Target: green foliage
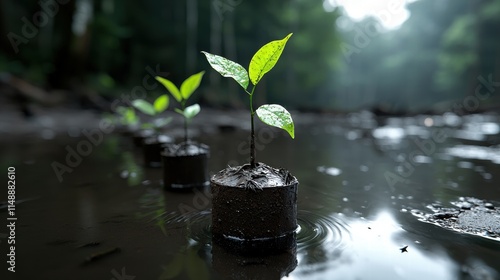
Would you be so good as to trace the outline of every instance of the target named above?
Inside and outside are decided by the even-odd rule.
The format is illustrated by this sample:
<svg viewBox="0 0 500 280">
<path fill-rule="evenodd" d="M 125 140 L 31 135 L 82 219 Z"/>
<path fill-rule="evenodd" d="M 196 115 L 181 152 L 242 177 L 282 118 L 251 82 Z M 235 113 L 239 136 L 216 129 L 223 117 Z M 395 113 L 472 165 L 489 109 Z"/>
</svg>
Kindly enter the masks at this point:
<svg viewBox="0 0 500 280">
<path fill-rule="evenodd" d="M 220 56 L 208 53 L 209 52 L 202 51 L 203 54 L 205 54 L 207 60 L 210 64 L 213 69 L 214 69 L 224 77 L 228 77 L 232 78 L 242 87 L 246 90 L 248 86 L 249 82 L 248 73 L 244 67 L 237 63 Z"/>
<path fill-rule="evenodd" d="M 184 117 L 184 121 L 185 141 L 188 142 L 187 127 L 189 122 L 193 118 L 201 111 L 200 105 L 196 104 L 186 107 L 187 101 L 200 85 L 202 79 L 205 72 L 202 71 L 192 75 L 185 80 L 181 85 L 180 90 L 176 87 L 174 83 L 167 79 L 162 77 L 156 76 L 155 79 L 163 85 L 170 93 L 181 105 L 181 109 L 176 108 L 175 111 Z"/>
<path fill-rule="evenodd" d="M 164 94 L 157 97 L 153 103 L 149 103 L 148 101 L 141 99 L 137 99 L 132 102 L 132 106 L 146 115 L 155 116 L 163 112 L 167 109 L 169 104 L 169 100 L 168 96 Z M 158 118 L 154 119 L 152 123 L 144 122 L 141 126 L 141 128 L 146 129 L 158 129 L 170 123 L 171 119 L 170 117 L 168 118 Z M 133 108 L 127 108 L 132 110 L 133 113 Z"/>
<path fill-rule="evenodd" d="M 195 104 L 197 107 L 197 112 L 195 107 L 190 106 L 186 108 L 186 103 L 189 98 L 199 86 L 201 82 L 203 76 L 205 72 L 203 71 L 192 75 L 185 80 L 181 85 L 180 91 L 170 80 L 157 76 L 155 77 L 172 95 L 181 105 L 182 109 L 174 110 L 185 117 L 185 118 L 190 119 L 196 115 L 200 110 L 199 105 Z M 189 111 L 187 114 L 186 111 L 189 107 Z M 196 111 L 196 113 L 192 113 Z"/>
<path fill-rule="evenodd" d="M 199 113 L 201 109 L 199 105 L 198 104 L 194 104 L 192 105 L 187 107 L 183 110 L 176 108 L 175 111 L 176 112 L 183 116 L 188 122 L 193 118 Z"/>
<path fill-rule="evenodd" d="M 149 115 L 154 116 L 156 113 L 155 107 L 153 105 L 146 101 L 142 99 L 139 99 L 132 101 L 132 105 L 137 109 L 143 113 Z"/>
<path fill-rule="evenodd" d="M 275 104 L 267 104 L 259 107 L 256 111 L 256 113 L 261 121 L 269 125 L 277 127 L 282 129 L 288 132 L 292 139 L 294 138 L 294 124 L 290 114 L 286 110 L 285 108 L 279 105 Z"/>
<path fill-rule="evenodd" d="M 250 109 L 252 117 L 255 112 L 253 110 L 252 97 L 256 86 L 265 74 L 273 68 L 279 59 L 288 40 L 294 33 L 290 33 L 283 39 L 270 42 L 261 47 L 253 56 L 249 66 L 249 73 L 242 66 L 237 63 L 222 57 L 208 53 L 203 51 L 211 67 L 225 77 L 230 77 L 236 80 L 245 90 L 250 96 Z M 292 119 L 290 114 L 286 109 L 278 105 L 263 105 L 265 107 L 260 111 L 264 117 L 260 119 L 265 123 L 285 130 L 294 138 L 294 128 Z M 254 86 L 251 92 L 246 91 L 249 78 Z M 275 112 L 273 118 L 269 117 L 271 112 Z M 274 111 L 277 107 L 279 106 L 279 110 Z"/>
<path fill-rule="evenodd" d="M 288 39 L 292 36 L 292 32 L 283 39 L 274 41 L 268 43 L 259 49 L 252 58 L 249 67 L 249 76 L 251 81 L 253 85 L 257 85 L 263 76 L 273 68 L 279 59 L 286 44 Z"/>
<path fill-rule="evenodd" d="M 168 106 L 169 100 L 167 95 L 161 95 L 155 100 L 153 104 L 152 104 L 145 100 L 141 99 L 137 99 L 133 101 L 132 100 L 132 105 L 137 109 L 143 113 L 152 116 L 154 116 L 166 110 Z"/>
<path fill-rule="evenodd" d="M 167 95 L 161 95 L 154 101 L 153 105 L 156 112 L 161 112 L 165 111 L 168 107 L 169 103 L 169 99 Z"/>
<path fill-rule="evenodd" d="M 132 125 L 137 123 L 138 121 L 138 119 L 133 108 L 127 107 L 119 106 L 116 111 L 120 116 L 120 122 L 124 125 Z"/>
<path fill-rule="evenodd" d="M 204 74 L 204 70 L 187 78 L 181 85 L 180 91 L 183 100 L 188 100 L 189 98 L 199 86 L 201 81 Z"/>
<path fill-rule="evenodd" d="M 250 165 L 255 168 L 254 121 L 254 114 L 257 113 L 258 117 L 266 124 L 280 128 L 288 132 L 291 137 L 294 138 L 294 125 L 290 113 L 284 107 L 275 104 L 269 105 L 263 105 L 255 111 L 253 109 L 253 95 L 256 87 L 264 75 L 272 69 L 279 59 L 286 44 L 292 33 L 290 33 L 283 39 L 270 42 L 261 47 L 253 56 L 249 66 L 249 73 L 242 66 L 237 63 L 222 57 L 211 54 L 207 52 L 203 52 L 212 68 L 225 77 L 230 77 L 236 80 L 245 90 L 249 96 L 251 123 L 251 144 Z M 248 82 L 249 78 L 253 85 L 252 92 L 247 91 Z"/>
</svg>

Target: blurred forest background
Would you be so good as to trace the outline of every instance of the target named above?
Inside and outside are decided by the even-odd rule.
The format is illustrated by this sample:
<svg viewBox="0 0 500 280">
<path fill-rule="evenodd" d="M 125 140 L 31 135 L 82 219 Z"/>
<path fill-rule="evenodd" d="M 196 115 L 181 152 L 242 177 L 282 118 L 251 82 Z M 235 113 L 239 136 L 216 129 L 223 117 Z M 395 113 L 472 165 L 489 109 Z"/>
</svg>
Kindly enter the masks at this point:
<svg viewBox="0 0 500 280">
<path fill-rule="evenodd" d="M 263 79 L 256 96 L 256 103 L 280 103 L 291 108 L 314 111 L 339 112 L 368 109 L 384 113 L 439 112 L 452 109 L 453 104 L 475 94 L 479 84 L 482 97 L 488 93 L 488 98 L 480 98 L 482 108 L 491 110 L 499 107 L 500 63 L 500 0 L 421 0 L 408 2 L 409 19 L 399 28 L 386 31 L 375 17 L 353 22 L 333 0 L 289 0 L 285 1 L 237 0 L 184 0 L 172 1 L 150 0 L 139 1 L 121 0 L 0 0 L 0 73 L 2 84 L 14 84 L 17 91 L 30 91 L 32 85 L 48 93 L 38 95 L 39 102 L 58 96 L 65 100 L 105 100 L 105 105 L 124 95 L 152 98 L 166 91 L 153 81 L 152 75 L 159 74 L 179 84 L 189 75 L 202 70 L 207 71 L 199 92 L 193 96 L 203 105 L 218 108 L 246 108 L 247 97 L 233 80 L 223 78 L 211 69 L 200 51 L 204 50 L 227 57 L 247 67 L 252 56 L 263 44 L 294 33 L 276 67 Z M 385 15 L 390 18 L 392 9 L 388 8 Z M 26 92 L 27 99 L 37 98 Z"/>
</svg>

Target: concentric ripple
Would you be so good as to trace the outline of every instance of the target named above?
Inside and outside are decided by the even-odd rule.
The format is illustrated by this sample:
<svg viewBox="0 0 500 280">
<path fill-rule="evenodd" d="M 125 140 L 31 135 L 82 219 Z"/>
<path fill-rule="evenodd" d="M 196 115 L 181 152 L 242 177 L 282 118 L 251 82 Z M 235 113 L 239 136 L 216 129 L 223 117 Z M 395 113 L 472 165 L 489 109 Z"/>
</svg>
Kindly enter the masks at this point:
<svg viewBox="0 0 500 280">
<path fill-rule="evenodd" d="M 299 252 L 320 248 L 326 253 L 330 253 L 338 250 L 342 250 L 349 242 L 352 237 L 346 222 L 341 219 L 341 217 L 337 217 L 325 216 L 305 210 L 298 210 L 298 221 L 299 227 L 297 231 L 297 249 Z"/>
<path fill-rule="evenodd" d="M 199 243 L 204 244 L 211 244 L 211 210 L 205 210 L 203 211 L 197 212 L 193 214 L 188 218 L 186 222 L 189 230 L 189 237 L 193 240 Z"/>
</svg>

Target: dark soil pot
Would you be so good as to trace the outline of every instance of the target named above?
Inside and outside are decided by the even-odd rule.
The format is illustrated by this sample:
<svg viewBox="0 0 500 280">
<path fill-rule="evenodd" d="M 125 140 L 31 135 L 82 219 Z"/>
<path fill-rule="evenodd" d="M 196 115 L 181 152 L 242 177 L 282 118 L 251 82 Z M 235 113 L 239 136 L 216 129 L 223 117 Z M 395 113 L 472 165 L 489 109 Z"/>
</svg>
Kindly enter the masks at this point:
<svg viewBox="0 0 500 280">
<path fill-rule="evenodd" d="M 237 167 L 228 167 L 211 178 L 212 198 L 212 235 L 214 242 L 234 252 L 245 254 L 273 254 L 288 250 L 293 247 L 296 241 L 297 217 L 297 197 L 298 183 L 297 179 L 284 169 L 276 169 L 259 162 L 253 170 L 249 164 Z"/>
<path fill-rule="evenodd" d="M 143 130 L 138 130 L 134 132 L 132 137 L 133 143 L 135 147 L 142 147 L 144 139 L 151 137 L 155 135 L 155 131 L 154 130 L 146 129 L 141 129 Z"/>
<path fill-rule="evenodd" d="M 144 165 L 148 167 L 161 167 L 162 160 L 161 155 L 163 149 L 165 145 L 173 143 L 173 139 L 171 137 L 164 135 L 151 136 L 153 137 L 144 138 L 142 145 L 143 156 L 144 160 Z"/>
<path fill-rule="evenodd" d="M 161 153 L 163 169 L 164 187 L 168 190 L 181 191 L 190 190 L 196 187 L 204 187 L 209 185 L 208 162 L 209 155 L 210 155 L 208 146 L 203 144 L 199 144 L 192 142 L 187 143 L 175 144 L 166 145 L 164 151 Z"/>
</svg>

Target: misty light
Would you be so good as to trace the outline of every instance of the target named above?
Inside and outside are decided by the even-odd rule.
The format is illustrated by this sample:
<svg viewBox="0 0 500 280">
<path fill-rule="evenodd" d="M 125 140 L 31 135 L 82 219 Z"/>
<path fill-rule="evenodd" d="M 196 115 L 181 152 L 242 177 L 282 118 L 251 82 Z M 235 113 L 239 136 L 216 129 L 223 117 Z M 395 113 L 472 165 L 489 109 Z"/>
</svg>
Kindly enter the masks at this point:
<svg viewBox="0 0 500 280">
<path fill-rule="evenodd" d="M 332 11 L 338 7 L 342 8 L 349 17 L 356 21 L 360 21 L 367 17 L 374 17 L 379 20 L 379 21 L 383 27 L 390 30 L 399 28 L 410 16 L 410 12 L 406 8 L 406 4 L 417 1 L 418 0 L 325 0 L 323 4 L 325 11 Z"/>
</svg>

